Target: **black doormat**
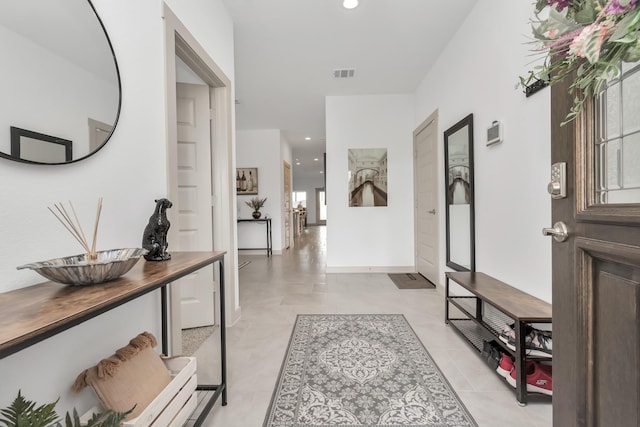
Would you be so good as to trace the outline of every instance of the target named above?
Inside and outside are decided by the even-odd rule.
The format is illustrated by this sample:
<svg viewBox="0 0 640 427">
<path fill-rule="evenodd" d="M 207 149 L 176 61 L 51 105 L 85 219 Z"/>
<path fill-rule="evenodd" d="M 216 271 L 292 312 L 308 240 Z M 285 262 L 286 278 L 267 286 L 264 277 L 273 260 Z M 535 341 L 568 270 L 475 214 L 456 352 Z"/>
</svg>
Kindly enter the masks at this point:
<svg viewBox="0 0 640 427">
<path fill-rule="evenodd" d="M 435 289 L 435 284 L 434 284 L 419 273 L 395 273 L 393 274 L 387 274 L 390 278 L 399 289 Z"/>
</svg>

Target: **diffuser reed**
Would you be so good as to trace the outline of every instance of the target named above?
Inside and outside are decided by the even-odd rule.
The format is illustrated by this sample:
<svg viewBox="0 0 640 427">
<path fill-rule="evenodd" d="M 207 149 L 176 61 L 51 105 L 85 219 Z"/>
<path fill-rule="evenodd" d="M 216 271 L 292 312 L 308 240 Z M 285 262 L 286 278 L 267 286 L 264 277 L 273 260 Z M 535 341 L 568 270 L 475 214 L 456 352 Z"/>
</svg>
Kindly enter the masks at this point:
<svg viewBox="0 0 640 427">
<path fill-rule="evenodd" d="M 69 207 L 74 217 L 72 217 L 62 203 L 54 204 L 56 211 L 49 207 L 48 208 L 51 212 L 71 234 L 82 246 L 86 250 L 88 261 L 95 261 L 97 258 L 96 246 L 98 226 L 102 207 L 102 197 L 100 197 L 98 201 L 96 216 L 93 233 L 93 239 L 92 244 L 90 247 L 73 205 L 69 200 Z"/>
</svg>

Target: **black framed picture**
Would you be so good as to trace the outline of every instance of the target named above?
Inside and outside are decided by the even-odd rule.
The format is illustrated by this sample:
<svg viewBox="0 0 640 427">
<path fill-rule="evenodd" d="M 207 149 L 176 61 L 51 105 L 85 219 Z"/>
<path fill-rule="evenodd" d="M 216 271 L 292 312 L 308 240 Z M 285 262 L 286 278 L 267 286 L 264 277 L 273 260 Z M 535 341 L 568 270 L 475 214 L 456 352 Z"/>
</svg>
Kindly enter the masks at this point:
<svg viewBox="0 0 640 427">
<path fill-rule="evenodd" d="M 237 168 L 236 179 L 236 190 L 238 195 L 258 195 L 258 175 L 257 168 Z"/>
<path fill-rule="evenodd" d="M 72 160 L 73 150 L 72 145 L 72 141 L 57 137 L 12 126 L 10 127 L 11 139 L 11 157 L 27 162 L 49 164 L 64 163 Z"/>
</svg>

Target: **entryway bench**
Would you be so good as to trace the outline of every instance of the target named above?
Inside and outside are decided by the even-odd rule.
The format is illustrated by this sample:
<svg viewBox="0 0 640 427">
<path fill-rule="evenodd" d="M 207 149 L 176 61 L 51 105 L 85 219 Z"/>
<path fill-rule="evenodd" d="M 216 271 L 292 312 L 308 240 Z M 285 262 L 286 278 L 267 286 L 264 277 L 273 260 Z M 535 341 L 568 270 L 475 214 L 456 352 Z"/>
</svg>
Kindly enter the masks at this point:
<svg viewBox="0 0 640 427">
<path fill-rule="evenodd" d="M 468 341 L 477 350 L 482 352 L 484 341 L 494 341 L 501 345 L 504 351 L 515 358 L 516 380 L 516 396 L 519 403 L 526 404 L 528 395 L 526 385 L 526 358 L 533 359 L 525 350 L 525 328 L 529 323 L 552 324 L 552 309 L 550 304 L 483 273 L 477 272 L 446 272 L 445 305 L 445 322 L 450 325 Z M 504 326 L 515 324 L 515 351 L 511 350 L 506 344 L 498 338 Z M 455 306 L 456 317 L 451 317 L 450 305 Z"/>
</svg>

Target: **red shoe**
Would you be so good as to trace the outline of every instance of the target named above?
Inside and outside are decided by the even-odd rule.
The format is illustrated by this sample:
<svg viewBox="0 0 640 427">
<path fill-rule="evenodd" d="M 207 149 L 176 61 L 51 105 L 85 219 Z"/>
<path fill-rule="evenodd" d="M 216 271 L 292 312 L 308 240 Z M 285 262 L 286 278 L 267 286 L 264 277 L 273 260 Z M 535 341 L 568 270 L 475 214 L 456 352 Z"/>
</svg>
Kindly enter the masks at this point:
<svg viewBox="0 0 640 427">
<path fill-rule="evenodd" d="M 512 358 L 507 354 L 503 353 L 498 366 L 496 370 L 497 373 L 506 379 L 510 376 L 512 371 L 514 368 L 514 363 Z"/>
<path fill-rule="evenodd" d="M 527 390 L 529 392 L 536 392 L 552 396 L 552 378 L 551 373 L 552 371 L 550 366 L 543 366 L 536 362 L 528 362 L 526 364 L 527 376 L 526 374 Z M 511 372 L 510 376 L 505 379 L 515 388 L 516 386 L 516 372 L 515 367 Z"/>
</svg>

